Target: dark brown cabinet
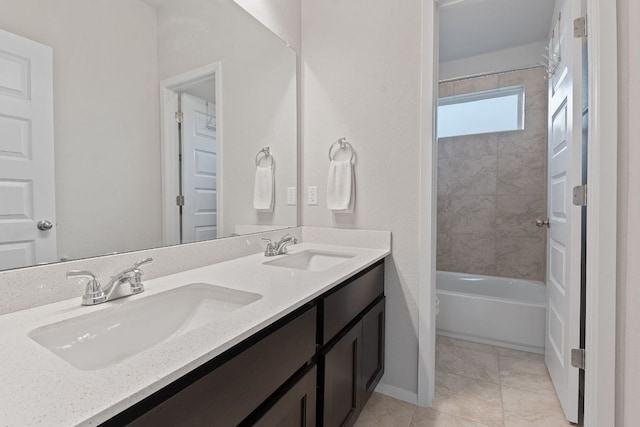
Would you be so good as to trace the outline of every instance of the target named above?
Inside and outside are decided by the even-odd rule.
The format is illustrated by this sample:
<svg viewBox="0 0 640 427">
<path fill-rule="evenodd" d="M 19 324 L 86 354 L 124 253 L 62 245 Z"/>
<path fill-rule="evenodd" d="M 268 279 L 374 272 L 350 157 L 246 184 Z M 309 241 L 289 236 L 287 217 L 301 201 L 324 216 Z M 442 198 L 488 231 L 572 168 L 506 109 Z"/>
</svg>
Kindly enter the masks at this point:
<svg viewBox="0 0 640 427">
<path fill-rule="evenodd" d="M 129 417 L 134 419 L 112 419 L 110 425 L 157 426 L 161 425 L 190 426 L 236 426 L 251 414 L 301 369 L 312 363 L 316 350 L 315 338 L 317 315 L 317 307 L 313 307 L 286 320 L 285 324 L 272 331 L 246 348 L 223 357 L 230 359 L 206 373 L 198 374 L 199 378 L 184 378 L 185 384 L 166 398 L 164 389 L 157 393 L 155 398 L 145 404 L 152 409 L 148 409 L 143 406 L 133 407 Z"/>
<path fill-rule="evenodd" d="M 362 323 L 362 350 L 361 355 L 362 366 L 361 370 L 362 384 L 362 407 L 369 398 L 378 383 L 384 372 L 385 327 L 385 300 L 383 297 L 374 307 L 363 316 Z"/>
<path fill-rule="evenodd" d="M 319 416 L 324 427 L 345 427 L 352 426 L 384 373 L 384 327 L 385 323 L 384 264 L 377 264 L 360 274 L 333 293 L 323 299 L 320 312 L 323 318 L 322 336 L 320 341 L 326 343 L 320 357 L 321 375 L 320 386 L 323 387 L 321 402 L 322 412 Z M 339 332 L 334 336 L 329 334 L 337 329 Z"/>
<path fill-rule="evenodd" d="M 324 380 L 323 425 L 327 427 L 336 427 L 353 425 L 361 409 L 361 362 L 362 332 L 361 325 L 358 324 L 339 340 L 327 353 L 324 357 Z"/>
<path fill-rule="evenodd" d="M 352 426 L 384 372 L 384 326 L 385 322 L 384 263 L 380 260 L 293 313 L 278 321 L 224 353 L 209 361 L 103 424 L 109 426 L 131 425 L 140 426 L 170 425 L 193 426 L 332 427 Z"/>
<path fill-rule="evenodd" d="M 254 425 L 258 427 L 312 427 L 316 426 L 316 399 L 317 369 L 314 365 L 310 370 L 267 411 Z"/>
</svg>

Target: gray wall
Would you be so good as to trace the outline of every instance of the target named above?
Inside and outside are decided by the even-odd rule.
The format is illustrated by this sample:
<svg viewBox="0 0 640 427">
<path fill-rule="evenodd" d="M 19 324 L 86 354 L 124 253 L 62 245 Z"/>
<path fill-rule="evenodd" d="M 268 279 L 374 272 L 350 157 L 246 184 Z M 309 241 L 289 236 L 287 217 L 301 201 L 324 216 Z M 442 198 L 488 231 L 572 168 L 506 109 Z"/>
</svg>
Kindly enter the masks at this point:
<svg viewBox="0 0 640 427">
<path fill-rule="evenodd" d="M 302 108 L 303 114 L 302 185 L 305 190 L 309 186 L 318 186 L 318 206 L 301 203 L 302 224 L 309 226 L 388 230 L 392 231 L 392 254 L 386 261 L 385 281 L 386 305 L 386 359 L 385 374 L 381 381 L 384 391 L 415 402 L 418 385 L 418 321 L 420 204 L 420 116 L 422 37 L 422 2 L 418 0 L 400 1 L 370 1 L 366 0 L 336 1 L 302 0 Z M 326 206 L 326 187 L 329 162 L 327 156 L 330 145 L 341 136 L 347 137 L 357 153 L 355 211 L 350 214 L 331 212 Z"/>
<path fill-rule="evenodd" d="M 545 229 L 536 227 L 535 217 L 544 217 L 546 209 L 547 84 L 542 66 L 532 69 L 498 74 L 443 83 L 439 85 L 440 97 L 448 96 L 517 85 L 525 85 L 525 129 L 521 131 L 490 133 L 457 137 L 441 138 L 438 143 L 438 218 L 437 269 L 442 270 L 536 280 L 545 280 Z"/>
</svg>

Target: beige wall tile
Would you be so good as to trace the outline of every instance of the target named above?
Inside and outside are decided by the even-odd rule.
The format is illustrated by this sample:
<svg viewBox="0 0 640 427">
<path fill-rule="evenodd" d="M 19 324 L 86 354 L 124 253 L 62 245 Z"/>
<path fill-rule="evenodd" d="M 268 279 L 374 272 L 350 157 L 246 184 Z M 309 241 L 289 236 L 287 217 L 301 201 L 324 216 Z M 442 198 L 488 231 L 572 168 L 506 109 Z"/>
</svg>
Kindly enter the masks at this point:
<svg viewBox="0 0 640 427">
<path fill-rule="evenodd" d="M 503 277 L 520 278 L 533 280 L 544 281 L 545 275 L 545 239 L 540 237 L 506 236 L 502 236 L 496 239 L 496 271 L 499 276 Z"/>
<path fill-rule="evenodd" d="M 452 221 L 453 217 L 452 204 L 452 200 L 453 196 L 440 195 L 437 199 L 437 233 L 451 233 L 452 229 Z"/>
<path fill-rule="evenodd" d="M 496 256 L 495 247 L 496 243 L 494 235 L 461 235 L 453 234 L 451 237 L 451 259 L 449 263 L 449 271 L 461 272 L 465 272 L 473 274 L 479 274 L 492 275 L 496 274 Z"/>
<path fill-rule="evenodd" d="M 542 280 L 544 276 L 546 246 L 540 239 L 544 238 L 545 230 L 535 227 L 535 218 L 544 217 L 546 212 L 547 86 L 542 66 L 532 69 L 461 80 L 440 85 L 441 90 L 460 94 L 522 84 L 525 88 L 525 129 L 521 131 L 504 132 L 443 138 L 438 142 L 438 197 L 448 197 L 438 202 L 438 233 L 437 268 L 449 271 L 484 274 L 496 274 L 500 276 Z M 501 243 L 499 263 L 497 248 L 490 243 L 523 235 L 523 240 L 508 240 Z"/>
<path fill-rule="evenodd" d="M 545 157 L 538 153 L 522 153 L 502 155 L 498 157 L 497 166 L 497 194 L 545 194 L 546 184 L 546 174 Z"/>
<path fill-rule="evenodd" d="M 499 87 L 499 76 L 495 74 L 487 76 L 457 80 L 453 82 L 454 95 L 466 94 L 485 90 L 496 89 Z"/>
<path fill-rule="evenodd" d="M 511 132 L 503 132 L 498 136 L 497 149 L 498 155 L 513 154 L 523 152 L 528 152 L 543 153 L 546 157 L 547 147 L 547 134 L 541 134 L 532 136 L 526 136 L 524 131 L 513 131 Z"/>
<path fill-rule="evenodd" d="M 525 86 L 525 107 L 530 108 L 544 108 L 547 102 L 548 86 L 548 82 L 545 78 L 545 70 L 542 66 L 530 69 L 505 73 L 499 75 L 499 87 L 507 87 L 521 85 Z"/>
<path fill-rule="evenodd" d="M 450 201 L 451 226 L 450 233 L 456 234 L 493 235 L 496 230 L 496 201 L 494 196 L 451 196 Z"/>
<path fill-rule="evenodd" d="M 439 83 L 438 87 L 439 91 L 439 98 L 448 97 L 453 95 L 453 82 L 442 82 L 444 83 Z"/>
<path fill-rule="evenodd" d="M 452 252 L 453 240 L 451 235 L 446 233 L 438 233 L 437 237 L 436 252 L 436 269 L 444 271 L 455 271 L 454 269 Z"/>
<path fill-rule="evenodd" d="M 535 220 L 539 217 L 544 218 L 546 215 L 546 204 L 544 195 L 527 195 L 513 194 L 511 195 L 499 195 L 495 197 L 496 203 L 495 209 L 496 219 L 496 227 L 495 231 L 498 236 L 518 236 L 537 237 L 544 236 L 547 227 L 536 227 Z"/>
<path fill-rule="evenodd" d="M 544 135 L 547 135 L 547 121 L 548 121 L 546 108 L 538 109 L 529 108 L 525 110 L 524 131 L 524 135 L 527 137 L 532 137 Z"/>
<path fill-rule="evenodd" d="M 438 154 L 439 158 L 456 157 L 474 157 L 495 155 L 497 152 L 498 133 L 488 133 L 484 134 L 471 135 L 443 138 L 439 140 L 438 147 Z M 445 144 L 440 145 L 440 141 L 445 141 Z"/>
<path fill-rule="evenodd" d="M 497 180 L 497 162 L 495 156 L 484 156 L 473 158 L 451 158 L 441 159 L 438 163 L 438 194 L 455 195 L 487 195 L 494 194 L 496 190 Z"/>
</svg>

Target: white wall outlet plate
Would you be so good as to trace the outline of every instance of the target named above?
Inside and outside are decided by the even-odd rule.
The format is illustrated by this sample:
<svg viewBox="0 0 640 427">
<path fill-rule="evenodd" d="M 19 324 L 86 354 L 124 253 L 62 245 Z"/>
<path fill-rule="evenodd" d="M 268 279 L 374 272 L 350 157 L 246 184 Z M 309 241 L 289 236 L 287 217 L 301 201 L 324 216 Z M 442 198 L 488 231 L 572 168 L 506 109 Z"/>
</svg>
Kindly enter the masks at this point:
<svg viewBox="0 0 640 427">
<path fill-rule="evenodd" d="M 287 187 L 287 205 L 294 206 L 296 205 L 296 187 Z"/>
<path fill-rule="evenodd" d="M 308 205 L 312 206 L 313 205 L 318 205 L 318 187 L 316 186 L 309 186 L 307 192 L 307 201 Z"/>
</svg>

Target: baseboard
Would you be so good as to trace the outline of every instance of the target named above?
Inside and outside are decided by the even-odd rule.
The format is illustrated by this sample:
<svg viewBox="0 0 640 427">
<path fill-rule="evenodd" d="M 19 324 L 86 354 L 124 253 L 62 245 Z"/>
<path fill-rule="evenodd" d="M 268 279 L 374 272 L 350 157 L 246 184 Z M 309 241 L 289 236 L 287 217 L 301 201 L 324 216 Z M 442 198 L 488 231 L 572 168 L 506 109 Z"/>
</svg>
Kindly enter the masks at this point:
<svg viewBox="0 0 640 427">
<path fill-rule="evenodd" d="M 377 392 L 393 398 L 407 402 L 413 404 L 417 404 L 417 393 L 393 386 L 381 382 L 375 387 L 375 392 Z"/>
<path fill-rule="evenodd" d="M 482 337 L 446 331 L 445 330 L 437 329 L 435 334 L 442 336 L 489 345 L 508 348 L 521 351 L 541 354 L 545 354 L 545 349 L 543 347 L 523 345 Z"/>
</svg>

